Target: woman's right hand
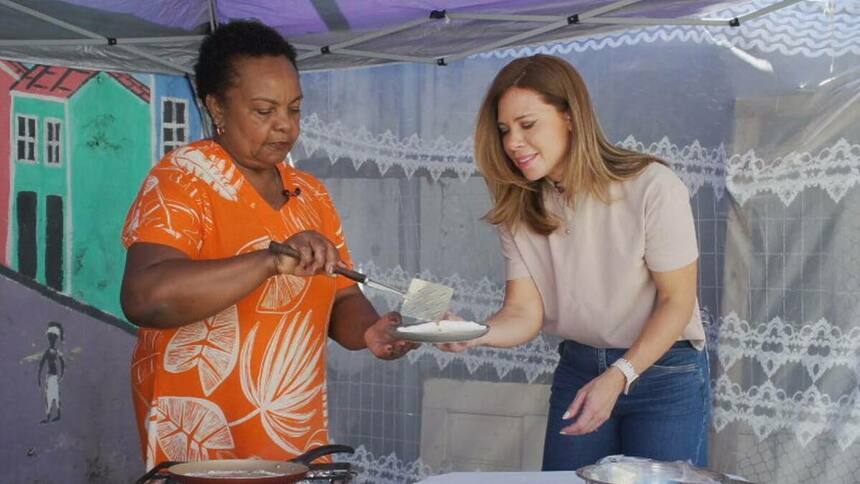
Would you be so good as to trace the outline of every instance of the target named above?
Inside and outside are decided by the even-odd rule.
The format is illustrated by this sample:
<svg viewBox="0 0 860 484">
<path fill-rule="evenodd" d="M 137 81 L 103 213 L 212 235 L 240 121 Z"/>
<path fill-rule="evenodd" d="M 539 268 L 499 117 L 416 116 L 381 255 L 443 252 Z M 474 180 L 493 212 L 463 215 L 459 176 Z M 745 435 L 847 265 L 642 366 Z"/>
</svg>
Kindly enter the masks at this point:
<svg viewBox="0 0 860 484">
<path fill-rule="evenodd" d="M 437 349 L 448 352 L 453 352 L 457 353 L 462 352 L 468 349 L 482 344 L 482 337 L 462 342 L 448 343 L 439 343 L 433 344 Z"/>
<path fill-rule="evenodd" d="M 448 352 L 462 352 L 472 347 L 479 346 L 482 344 L 484 336 L 471 340 L 461 342 L 449 343 L 439 343 L 433 344 L 437 349 Z M 444 320 L 460 321 L 464 320 L 462 317 L 455 313 L 449 311 L 444 314 Z"/>
<path fill-rule="evenodd" d="M 345 267 L 334 244 L 319 233 L 310 230 L 300 232 L 287 239 L 284 243 L 290 246 L 299 253 L 300 259 L 277 253 L 275 261 L 275 268 L 279 274 L 289 274 L 299 276 L 310 276 L 323 273 L 334 276 L 334 270 L 336 266 Z"/>
</svg>

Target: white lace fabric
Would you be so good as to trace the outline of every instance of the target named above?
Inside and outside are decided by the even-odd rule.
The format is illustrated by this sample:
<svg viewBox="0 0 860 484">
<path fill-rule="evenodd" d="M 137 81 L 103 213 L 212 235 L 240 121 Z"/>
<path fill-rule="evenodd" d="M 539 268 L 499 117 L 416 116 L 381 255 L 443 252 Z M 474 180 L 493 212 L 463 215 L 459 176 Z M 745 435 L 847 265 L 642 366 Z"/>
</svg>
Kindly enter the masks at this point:
<svg viewBox="0 0 860 484">
<path fill-rule="evenodd" d="M 504 293 L 503 267 L 494 228 L 478 220 L 490 208 L 485 186 L 474 164 L 472 135 L 475 112 L 489 80 L 511 58 L 542 52 L 559 55 L 574 63 L 589 83 L 604 130 L 621 145 L 666 159 L 690 189 L 700 246 L 699 297 L 708 336 L 713 396 L 711 468 L 763 483 L 855 482 L 860 469 L 860 249 L 860 94 L 860 0 L 804 1 L 733 28 L 657 26 L 538 46 L 505 48 L 445 67 L 396 65 L 371 69 L 308 74 L 303 78 L 306 100 L 298 167 L 321 171 L 341 213 L 350 247 L 361 271 L 384 283 L 405 288 L 412 276 L 454 287 L 453 310 L 468 320 L 481 322 L 500 306 Z M 422 383 L 429 378 L 547 383 L 557 362 L 556 340 L 542 337 L 512 349 L 476 348 L 463 353 L 443 353 L 426 344 L 397 362 L 385 363 L 329 345 L 329 394 L 332 434 L 337 441 L 363 445 L 354 459 L 363 470 L 359 482 L 394 483 L 413 482 L 445 469 L 431 469 L 420 461 Z M 367 291 L 381 312 L 399 307 L 397 296 Z M 775 2 L 759 0 L 712 16 L 734 17 Z M 338 108 L 339 92 L 351 92 L 349 109 Z"/>
</svg>

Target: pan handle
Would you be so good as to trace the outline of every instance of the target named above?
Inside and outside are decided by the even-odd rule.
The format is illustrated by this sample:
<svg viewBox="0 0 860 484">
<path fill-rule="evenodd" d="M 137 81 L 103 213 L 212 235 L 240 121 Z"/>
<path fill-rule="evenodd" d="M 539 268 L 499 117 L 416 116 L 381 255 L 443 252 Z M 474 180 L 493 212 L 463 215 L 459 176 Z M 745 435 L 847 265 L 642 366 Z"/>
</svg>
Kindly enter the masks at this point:
<svg viewBox="0 0 860 484">
<path fill-rule="evenodd" d="M 165 461 L 158 464 L 151 469 L 143 476 L 134 483 L 137 484 L 145 484 L 152 480 L 166 480 L 169 476 L 165 474 L 162 474 L 159 472 L 181 462 L 174 461 Z"/>
<path fill-rule="evenodd" d="M 330 444 L 317 447 L 307 451 L 304 453 L 291 459 L 290 462 L 300 463 L 306 465 L 310 465 L 310 463 L 320 457 L 331 454 L 340 453 L 344 453 L 353 454 L 355 451 L 353 447 L 347 445 L 337 444 Z"/>
<path fill-rule="evenodd" d="M 290 245 L 281 243 L 274 241 L 270 241 L 269 246 L 269 251 L 273 253 L 286 255 L 298 259 L 300 258 L 300 254 L 293 248 Z M 359 283 L 365 283 L 367 279 L 366 275 L 343 267 L 335 266 L 334 272 Z"/>
</svg>

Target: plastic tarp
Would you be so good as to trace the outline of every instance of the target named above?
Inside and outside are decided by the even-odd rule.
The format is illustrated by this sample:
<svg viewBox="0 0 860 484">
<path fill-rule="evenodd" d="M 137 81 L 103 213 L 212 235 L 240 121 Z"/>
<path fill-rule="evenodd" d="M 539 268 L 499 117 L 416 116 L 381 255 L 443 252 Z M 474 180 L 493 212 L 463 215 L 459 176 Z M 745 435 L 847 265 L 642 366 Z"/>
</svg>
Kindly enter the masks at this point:
<svg viewBox="0 0 860 484">
<path fill-rule="evenodd" d="M 801 2 L 730 30 L 696 26 L 654 26 L 548 44 L 501 49 L 440 68 L 432 65 L 406 64 L 304 73 L 303 131 L 294 157 L 299 168 L 312 171 L 324 181 L 338 207 L 355 264 L 380 282 L 403 287 L 413 276 L 454 287 L 453 310 L 468 320 L 482 321 L 498 308 L 504 296 L 504 262 L 494 227 L 478 220 L 490 207 L 487 189 L 472 160 L 474 121 L 483 93 L 499 69 L 516 57 L 543 52 L 561 56 L 576 65 L 588 85 L 601 123 L 611 141 L 665 158 L 689 189 L 699 244 L 699 302 L 707 329 L 713 403 L 709 468 L 765 484 L 856 483 L 860 474 L 860 216 L 860 0 Z M 540 385 L 550 385 L 558 356 L 557 340 L 543 334 L 527 344 L 508 349 L 476 348 L 452 355 L 425 345 L 394 363 L 330 345 L 328 375 L 330 432 L 335 441 L 361 447 L 354 460 L 368 483 L 401 484 L 452 471 L 539 469 L 543 423 L 535 424 L 538 442 L 519 434 L 546 405 L 545 399 L 518 415 Z M 398 299 L 378 291 L 367 291 L 380 311 L 397 308 Z M 775 2 L 759 0 L 714 15 L 739 15 Z M 428 482 L 496 482 L 456 473 Z M 537 461 L 528 458 L 536 446 Z"/>
<path fill-rule="evenodd" d="M 89 68 L 147 72 L 189 73 L 202 35 L 212 24 L 241 18 L 256 18 L 277 29 L 300 48 L 300 69 L 315 70 L 377 64 L 395 61 L 445 63 L 476 53 L 510 45 L 534 44 L 644 25 L 706 23 L 727 31 L 732 18 L 707 19 L 711 12 L 740 2 L 705 0 L 579 0 L 557 1 L 521 0 L 448 0 L 403 2 L 392 0 L 216 0 L 191 2 L 184 0 L 0 0 L 0 57 L 15 60 Z M 775 9 L 795 2 L 791 0 L 775 3 Z"/>
<path fill-rule="evenodd" d="M 602 125 L 612 141 L 665 158 L 689 188 L 700 246 L 699 299 L 708 332 L 713 406 L 710 467 L 763 483 L 855 483 L 860 472 L 860 399 L 857 388 L 860 348 L 860 217 L 860 21 L 860 0 L 804 1 L 744 23 L 738 28 L 671 24 L 671 18 L 739 18 L 786 2 L 759 0 L 751 2 L 638 2 L 605 16 L 664 16 L 667 25 L 633 26 L 574 24 L 546 36 L 584 34 L 577 39 L 530 45 L 547 39 L 537 37 L 439 68 L 431 64 L 395 64 L 372 69 L 335 69 L 304 74 L 303 134 L 295 157 L 299 166 L 323 179 L 340 211 L 354 260 L 362 271 L 385 283 L 401 287 L 414 276 L 455 287 L 453 309 L 467 319 L 483 320 L 500 305 L 504 291 L 503 263 L 493 227 L 477 222 L 490 206 L 486 190 L 472 159 L 472 133 L 478 101 L 495 73 L 512 58 L 541 52 L 560 55 L 576 65 L 589 85 Z M 475 449 L 472 460 L 439 452 L 449 429 L 432 419 L 435 402 L 462 402 L 469 393 L 457 385 L 478 382 L 514 388 L 515 400 L 539 385 L 548 385 L 557 359 L 556 340 L 544 336 L 512 349 L 480 348 L 457 354 L 442 353 L 426 345 L 395 362 L 378 361 L 365 352 L 351 352 L 330 344 L 328 382 L 332 439 L 359 447 L 352 461 L 360 473 L 359 482 L 399 484 L 454 470 L 533 468 L 534 461 L 520 461 L 513 425 L 498 425 L 493 437 L 474 431 L 474 441 L 457 441 L 460 449 Z M 284 16 L 305 27 L 273 24 L 296 42 L 319 47 L 427 16 L 430 10 L 565 14 L 616 3 L 591 1 L 548 2 L 542 11 L 532 2 L 421 2 L 405 8 L 397 2 L 354 2 L 375 15 L 357 16 L 341 1 L 278 2 L 305 14 Z M 179 1 L 42 1 L 28 3 L 101 35 L 136 36 L 190 35 L 205 31 L 210 12 L 204 0 L 183 11 Z M 86 37 L 25 23 L 0 0 L 0 57 L 25 58 L 41 63 L 100 62 L 126 70 L 162 70 L 164 65 L 106 45 L 30 47 L 3 43 L 11 39 L 69 39 Z M 445 19 L 352 47 L 407 52 L 407 40 L 429 57 L 463 51 L 533 26 L 512 22 L 474 21 L 475 29 L 446 28 L 471 22 Z M 133 45 L 156 57 L 188 67 L 196 47 L 184 42 Z M 332 54 L 305 58 L 301 65 L 308 70 L 368 64 L 384 60 Z M 216 1 L 217 21 L 261 14 L 265 2 Z M 399 301 L 381 293 L 369 293 L 379 310 L 395 309 Z M 478 403 L 488 408 L 504 399 L 487 397 Z M 85 12 L 95 6 L 104 17 L 89 17 Z M 379 220 L 394 221 L 379 231 Z"/>
</svg>

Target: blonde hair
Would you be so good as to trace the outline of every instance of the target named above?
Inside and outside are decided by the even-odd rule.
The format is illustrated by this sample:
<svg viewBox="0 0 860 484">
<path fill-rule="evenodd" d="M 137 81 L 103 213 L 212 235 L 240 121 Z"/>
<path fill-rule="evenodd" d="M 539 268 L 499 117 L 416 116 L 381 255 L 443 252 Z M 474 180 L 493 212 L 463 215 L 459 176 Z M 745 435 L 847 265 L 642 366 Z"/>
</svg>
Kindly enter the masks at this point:
<svg viewBox="0 0 860 484">
<path fill-rule="evenodd" d="M 563 189 L 569 203 L 573 203 L 577 195 L 590 193 L 606 203 L 610 202 L 608 192 L 610 183 L 634 178 L 651 162 L 665 163 L 656 157 L 617 147 L 607 140 L 598 123 L 585 83 L 577 71 L 567 62 L 557 57 L 541 54 L 513 60 L 497 74 L 486 94 L 478 115 L 475 136 L 475 159 L 486 181 L 493 204 L 492 208 L 483 218 L 494 225 L 503 224 L 512 230 L 522 222 L 536 232 L 547 236 L 561 225 L 556 217 L 547 211 L 543 203 L 543 190 L 553 189 L 551 184 L 544 180 L 530 181 L 526 179 L 505 152 L 498 126 L 498 101 L 512 87 L 532 90 L 540 95 L 545 102 L 556 107 L 560 112 L 569 114 L 572 132 L 570 146 L 559 187 Z"/>
</svg>

